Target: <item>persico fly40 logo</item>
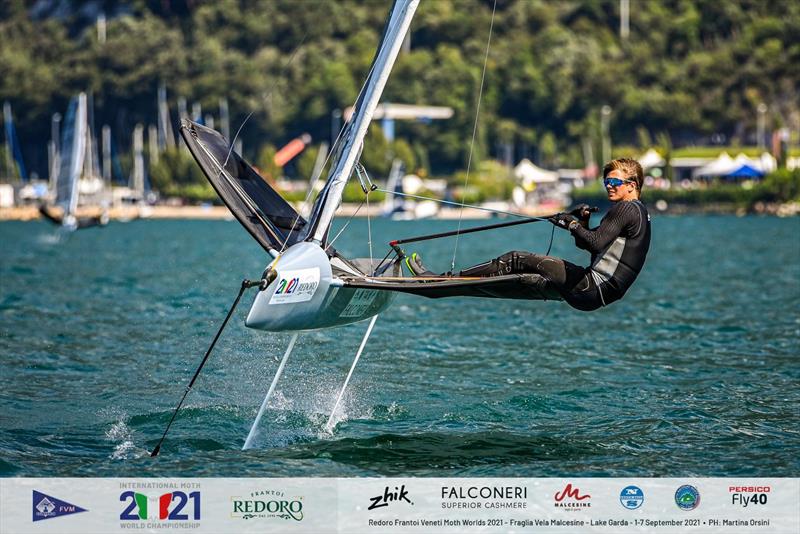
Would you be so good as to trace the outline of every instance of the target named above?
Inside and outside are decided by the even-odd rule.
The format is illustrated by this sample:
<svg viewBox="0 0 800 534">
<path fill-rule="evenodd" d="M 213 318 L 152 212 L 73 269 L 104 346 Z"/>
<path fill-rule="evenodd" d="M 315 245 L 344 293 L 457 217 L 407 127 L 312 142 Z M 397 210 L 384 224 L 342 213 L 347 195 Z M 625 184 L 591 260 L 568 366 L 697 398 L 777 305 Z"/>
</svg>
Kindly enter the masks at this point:
<svg viewBox="0 0 800 534">
<path fill-rule="evenodd" d="M 753 505 L 766 505 L 768 501 L 768 495 L 771 491 L 770 485 L 743 485 L 741 486 L 729 486 L 729 492 L 731 495 L 731 501 L 733 505 L 739 505 L 744 508 Z"/>
<path fill-rule="evenodd" d="M 201 508 L 200 491 L 195 491 L 187 494 L 181 491 L 174 491 L 152 498 L 145 494 L 132 491 L 125 491 L 120 496 L 120 501 L 128 504 L 120 515 L 120 521 L 158 520 L 165 521 L 178 521 L 201 520 Z"/>
<path fill-rule="evenodd" d="M 304 269 L 287 271 L 280 272 L 275 291 L 270 300 L 270 304 L 279 304 L 303 302 L 311 300 L 319 286 L 320 278 L 320 272 L 319 268 Z"/>
</svg>

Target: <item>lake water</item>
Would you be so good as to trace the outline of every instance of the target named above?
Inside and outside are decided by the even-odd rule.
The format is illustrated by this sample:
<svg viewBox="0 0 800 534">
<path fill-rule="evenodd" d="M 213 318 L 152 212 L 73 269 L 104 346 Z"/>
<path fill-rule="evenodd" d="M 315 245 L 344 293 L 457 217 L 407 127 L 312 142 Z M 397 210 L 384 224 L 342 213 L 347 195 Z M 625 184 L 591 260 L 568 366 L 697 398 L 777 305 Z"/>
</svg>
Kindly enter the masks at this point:
<svg viewBox="0 0 800 534">
<path fill-rule="evenodd" d="M 240 449 L 290 336 L 249 330 L 242 324 L 253 294 L 245 296 L 155 460 L 148 456 L 245 277 L 259 277 L 268 257 L 235 221 L 138 221 L 78 232 L 64 241 L 45 223 L 0 222 L 0 476 L 564 476 L 799 476 L 800 460 L 800 218 L 654 216 L 652 249 L 643 273 L 623 301 L 593 313 L 576 312 L 563 303 L 469 299 L 430 300 L 403 295 L 380 318 L 353 377 L 333 434 L 324 432 L 325 423 L 367 324 L 302 335 L 264 419 L 253 450 Z M 552 227 L 544 222 L 460 238 L 456 266 L 466 266 L 515 248 L 545 252 Z M 378 222 L 372 224 L 374 256 L 383 257 L 390 239 L 455 228 L 454 221 Z M 368 256 L 366 219 L 355 220 L 335 245 L 346 255 Z M 427 264 L 439 270 L 449 269 L 454 242 L 448 239 L 419 245 Z M 557 230 L 552 253 L 582 264 L 589 262 L 564 231 Z"/>
</svg>

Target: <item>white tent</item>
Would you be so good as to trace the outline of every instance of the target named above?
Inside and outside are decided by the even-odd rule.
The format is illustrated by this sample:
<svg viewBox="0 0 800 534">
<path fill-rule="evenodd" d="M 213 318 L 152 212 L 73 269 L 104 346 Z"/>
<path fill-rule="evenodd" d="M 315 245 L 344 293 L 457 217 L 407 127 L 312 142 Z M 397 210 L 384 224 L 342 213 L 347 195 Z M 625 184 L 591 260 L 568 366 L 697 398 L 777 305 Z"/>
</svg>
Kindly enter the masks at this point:
<svg viewBox="0 0 800 534">
<path fill-rule="evenodd" d="M 750 158 L 743 154 L 738 154 L 735 160 L 740 165 L 747 165 L 766 174 L 767 174 L 777 169 L 777 162 L 773 156 L 767 152 L 763 152 L 760 157 L 754 159 Z"/>
<path fill-rule="evenodd" d="M 662 167 L 667 163 L 664 159 L 657 151 L 652 148 L 650 148 L 647 152 L 640 157 L 638 161 L 644 170 L 647 170 L 653 168 Z"/>
<path fill-rule="evenodd" d="M 535 185 L 547 183 L 552 184 L 558 182 L 558 173 L 553 171 L 548 171 L 537 166 L 527 159 L 523 159 L 514 169 L 514 175 L 520 182 L 523 188 L 529 191 L 533 189 Z"/>
<path fill-rule="evenodd" d="M 696 169 L 693 173 L 693 177 L 706 176 L 723 176 L 742 166 L 742 163 L 738 163 L 725 152 L 723 152 L 718 157 L 707 164 Z"/>
</svg>

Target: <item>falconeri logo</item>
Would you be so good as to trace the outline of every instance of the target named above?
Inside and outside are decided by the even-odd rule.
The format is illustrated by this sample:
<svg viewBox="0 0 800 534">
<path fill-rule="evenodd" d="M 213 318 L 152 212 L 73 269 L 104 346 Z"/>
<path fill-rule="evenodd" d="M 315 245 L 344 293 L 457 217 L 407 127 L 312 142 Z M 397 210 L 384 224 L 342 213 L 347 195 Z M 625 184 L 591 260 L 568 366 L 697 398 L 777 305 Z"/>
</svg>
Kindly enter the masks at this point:
<svg viewBox="0 0 800 534">
<path fill-rule="evenodd" d="M 587 494 L 581 494 L 579 488 L 573 487 L 571 483 L 568 483 L 562 491 L 554 493 L 554 506 L 569 511 L 576 511 L 585 508 L 591 507 L 591 495 Z"/>
<path fill-rule="evenodd" d="M 32 522 L 88 511 L 86 509 L 37 491 L 33 489 L 32 496 Z"/>
<path fill-rule="evenodd" d="M 287 496 L 285 492 L 267 489 L 250 492 L 247 497 L 237 496 L 231 497 L 232 507 L 231 517 L 237 519 L 277 519 L 295 521 L 302 521 L 304 517 L 303 496 Z"/>
<path fill-rule="evenodd" d="M 527 509 L 527 486 L 497 486 L 487 485 L 485 486 L 442 486 L 441 491 L 442 502 L 440 506 L 444 509 Z"/>
</svg>

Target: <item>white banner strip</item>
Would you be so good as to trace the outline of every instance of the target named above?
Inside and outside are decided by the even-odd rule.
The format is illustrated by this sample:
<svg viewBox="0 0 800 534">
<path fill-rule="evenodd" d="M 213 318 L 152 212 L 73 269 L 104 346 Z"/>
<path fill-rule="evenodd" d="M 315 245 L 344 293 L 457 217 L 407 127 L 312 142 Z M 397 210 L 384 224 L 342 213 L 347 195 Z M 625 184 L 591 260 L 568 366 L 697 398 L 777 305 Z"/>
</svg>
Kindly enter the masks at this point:
<svg viewBox="0 0 800 534">
<path fill-rule="evenodd" d="M 371 478 L 348 479 L 322 478 L 182 479 L 72 478 L 0 478 L 0 534 L 46 533 L 177 532 L 215 533 L 264 532 L 353 533 L 520 533 L 524 532 L 597 533 L 642 532 L 679 533 L 800 533 L 800 479 L 796 478 Z"/>
</svg>

